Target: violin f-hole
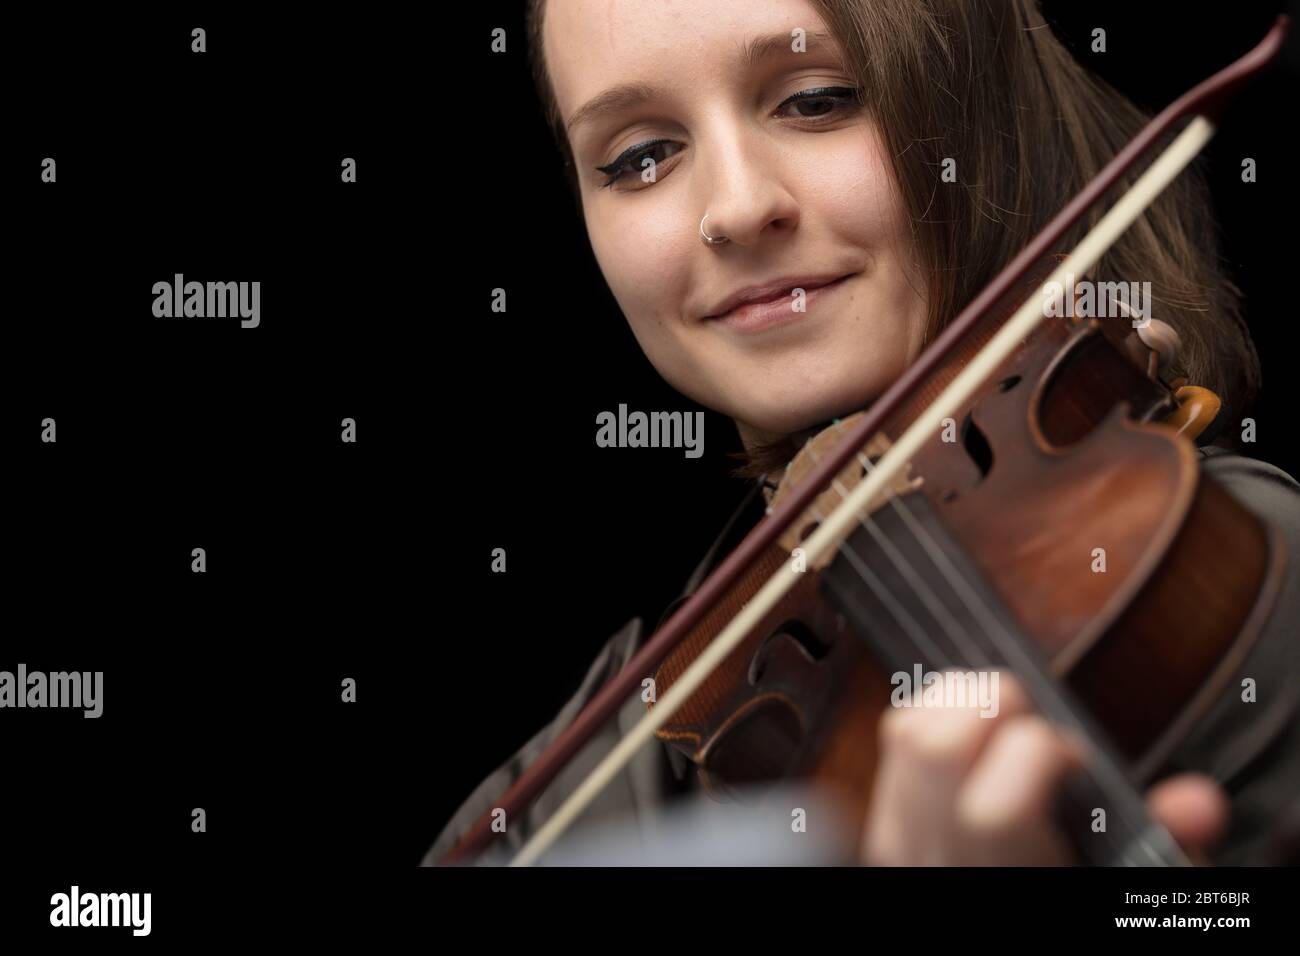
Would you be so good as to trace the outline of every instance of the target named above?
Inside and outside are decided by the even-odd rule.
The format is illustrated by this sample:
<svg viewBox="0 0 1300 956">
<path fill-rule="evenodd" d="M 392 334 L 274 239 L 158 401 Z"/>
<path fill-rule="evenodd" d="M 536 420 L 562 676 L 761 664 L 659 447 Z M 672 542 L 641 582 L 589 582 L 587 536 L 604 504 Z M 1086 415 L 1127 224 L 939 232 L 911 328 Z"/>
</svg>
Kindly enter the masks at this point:
<svg viewBox="0 0 1300 956">
<path fill-rule="evenodd" d="M 811 664 L 825 657 L 830 649 L 830 644 L 824 641 L 803 621 L 796 619 L 789 619 L 774 628 L 765 638 L 751 659 L 748 675 L 750 686 L 756 686 L 761 679 L 767 663 L 775 647 L 775 642 L 784 638 L 799 649 Z"/>
<path fill-rule="evenodd" d="M 974 423 L 971 413 L 967 412 L 962 422 L 960 433 L 963 446 L 968 456 L 980 471 L 980 481 L 987 476 L 993 464 L 993 453 L 992 448 L 981 429 Z"/>
</svg>

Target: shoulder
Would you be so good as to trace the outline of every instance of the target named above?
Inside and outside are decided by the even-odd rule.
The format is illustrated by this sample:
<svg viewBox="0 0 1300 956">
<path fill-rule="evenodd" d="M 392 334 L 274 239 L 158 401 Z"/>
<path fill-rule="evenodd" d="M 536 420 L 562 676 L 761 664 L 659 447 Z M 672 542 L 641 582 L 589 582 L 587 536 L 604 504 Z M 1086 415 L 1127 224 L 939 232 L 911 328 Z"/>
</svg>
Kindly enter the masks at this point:
<svg viewBox="0 0 1300 956">
<path fill-rule="evenodd" d="M 1211 476 L 1243 504 L 1266 519 L 1273 519 L 1288 529 L 1300 528 L 1300 484 L 1287 472 L 1268 462 L 1238 454 L 1217 446 L 1197 448 L 1203 473 Z"/>
<path fill-rule="evenodd" d="M 526 769 L 573 721 L 600 689 L 631 660 L 648 636 L 639 617 L 630 620 L 604 643 L 589 666 L 579 686 L 557 715 L 475 788 L 443 828 L 422 862 L 431 866 L 443 857 Z M 632 815 L 639 822 L 652 820 L 666 797 L 690 785 L 685 760 L 669 746 L 643 747 L 624 771 L 620 782 L 607 788 L 583 818 L 614 814 Z M 518 820 L 508 822 L 503 844 L 517 849 L 558 805 L 594 765 L 644 715 L 645 707 L 638 694 L 631 696 L 612 721 L 585 746 Z M 679 598 L 665 609 L 660 625 L 699 585 L 707 574 L 763 514 L 765 504 L 760 483 L 754 482 L 742 493 L 740 501 L 702 561 L 696 566 Z"/>
<path fill-rule="evenodd" d="M 566 729 L 606 682 L 624 666 L 638 648 L 642 638 L 642 622 L 639 617 L 631 619 L 604 643 L 589 666 L 578 688 L 557 714 L 473 790 L 443 827 L 421 863 L 426 866 L 434 865 L 453 848 L 483 814 L 487 812 L 533 761 Z M 562 772 L 516 820 L 506 822 L 505 845 L 517 850 L 575 784 L 575 769 Z M 584 747 L 572 767 L 589 769 L 596 756 L 608 749 L 612 727 Z M 613 802 L 626 791 L 615 788 Z M 602 809 L 616 811 L 624 808 L 612 805 Z"/>
<path fill-rule="evenodd" d="M 1208 773 L 1226 787 L 1232 802 L 1231 828 L 1214 862 L 1232 864 L 1256 862 L 1266 850 L 1282 812 L 1300 789 L 1300 648 L 1300 483 L 1276 465 L 1215 446 L 1198 448 L 1202 469 L 1243 505 L 1279 531 L 1285 551 L 1285 567 L 1279 596 L 1253 648 L 1242 662 L 1222 699 L 1174 760 L 1184 768 Z"/>
</svg>

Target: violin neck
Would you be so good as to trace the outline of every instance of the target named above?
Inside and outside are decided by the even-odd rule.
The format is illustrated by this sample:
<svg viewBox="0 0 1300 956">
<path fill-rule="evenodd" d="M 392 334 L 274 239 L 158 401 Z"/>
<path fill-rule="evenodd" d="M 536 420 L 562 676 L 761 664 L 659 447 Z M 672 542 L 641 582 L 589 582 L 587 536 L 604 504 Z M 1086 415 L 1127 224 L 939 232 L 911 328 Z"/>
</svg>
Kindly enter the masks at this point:
<svg viewBox="0 0 1300 956">
<path fill-rule="evenodd" d="M 1055 819 L 1060 829 L 1085 864 L 1099 866 L 1188 866 L 1190 861 L 1165 828 L 1150 818 L 1140 794 L 1132 785 L 1120 799 L 1102 784 L 1090 768 L 1085 767 L 1067 780 L 1055 805 Z M 1098 832 L 1097 827 L 1104 824 L 1106 830 Z M 1105 811 L 1105 816 L 1099 818 L 1098 811 Z"/>
<path fill-rule="evenodd" d="M 846 617 L 850 629 L 866 642 L 871 655 L 901 683 L 919 684 L 924 672 L 937 675 L 947 669 L 974 669 L 966 676 L 965 687 L 992 685 L 994 672 L 1011 671 L 1021 682 L 1043 716 L 1089 745 L 1084 767 L 1064 788 L 1057 809 L 1064 833 L 1087 863 L 1098 865 L 1189 865 L 1189 860 L 1166 831 L 1150 817 L 1138 786 L 1106 733 L 1068 687 L 1053 675 L 1046 660 L 948 532 L 924 493 L 897 496 L 894 507 L 882 507 L 842 545 L 836 559 L 820 573 L 822 598 Z M 914 701 L 920 700 L 921 687 L 913 686 Z M 917 574 L 924 576 L 923 586 L 918 587 Z M 915 596 L 904 604 L 899 596 Z"/>
</svg>

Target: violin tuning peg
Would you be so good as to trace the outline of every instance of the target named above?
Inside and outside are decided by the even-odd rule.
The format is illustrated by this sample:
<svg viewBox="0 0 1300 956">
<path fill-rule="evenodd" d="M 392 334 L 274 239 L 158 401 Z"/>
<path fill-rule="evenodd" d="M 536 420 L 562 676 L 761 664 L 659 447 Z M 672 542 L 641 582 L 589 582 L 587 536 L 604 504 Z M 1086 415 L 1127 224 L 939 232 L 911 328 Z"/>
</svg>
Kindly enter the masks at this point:
<svg viewBox="0 0 1300 956">
<path fill-rule="evenodd" d="M 1163 420 L 1163 424 L 1173 427 L 1177 434 L 1185 436 L 1194 442 L 1212 425 L 1219 416 L 1223 403 L 1219 396 L 1210 389 L 1197 386 L 1184 385 L 1176 389 L 1174 397 L 1179 406 Z"/>
</svg>

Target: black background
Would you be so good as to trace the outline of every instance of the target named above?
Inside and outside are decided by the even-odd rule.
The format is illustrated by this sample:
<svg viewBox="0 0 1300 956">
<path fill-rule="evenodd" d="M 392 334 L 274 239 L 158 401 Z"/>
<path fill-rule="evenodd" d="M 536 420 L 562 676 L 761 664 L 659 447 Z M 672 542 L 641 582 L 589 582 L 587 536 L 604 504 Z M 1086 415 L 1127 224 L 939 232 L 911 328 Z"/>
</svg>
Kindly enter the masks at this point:
<svg viewBox="0 0 1300 956">
<path fill-rule="evenodd" d="M 273 18 L 210 11 L 92 15 L 11 22 L 10 103 L 4 176 L 8 245 L 3 363 L 7 489 L 5 669 L 104 671 L 104 716 L 87 721 L 79 711 L 5 710 L 6 816 L 13 818 L 7 857 L 47 867 L 56 886 L 100 876 L 109 885 L 189 868 L 410 862 L 410 823 L 387 808 L 409 798 L 412 744 L 433 731 L 419 719 L 436 693 L 421 677 L 439 672 L 427 652 L 438 611 L 433 552 L 456 543 L 434 533 L 443 431 L 433 416 L 456 412 L 438 328 L 450 320 L 429 235 L 433 185 L 422 40 L 398 16 Z M 261 326 L 245 329 L 237 319 L 154 319 L 151 286 L 178 273 L 197 281 L 261 281 Z M 56 185 L 32 175 L 46 155 L 58 161 Z M 57 419 L 58 443 L 39 442 L 39 421 Z M 359 683 L 355 708 L 340 701 L 345 676 Z M 191 53 L 192 27 L 207 29 L 207 53 Z M 207 549 L 207 574 L 191 573 L 192 548 Z M 343 157 L 357 160 L 358 183 L 340 182 Z M 192 808 L 207 810 L 208 833 L 191 833 Z M 344 417 L 357 420 L 357 444 L 339 441 Z"/>
<path fill-rule="evenodd" d="M 264 916 L 311 894 L 310 875 L 330 874 L 325 895 L 370 892 L 416 862 L 471 787 L 547 721 L 574 690 L 595 650 L 632 615 L 655 623 L 745 490 L 728 472 L 739 444 L 729 420 L 707 413 L 705 457 L 686 460 L 679 450 L 594 448 L 595 414 L 614 408 L 698 410 L 662 382 L 642 354 L 597 270 L 535 101 L 525 57 L 521 3 L 493 3 L 431 15 L 378 8 L 281 16 L 174 4 L 161 14 L 51 14 L 7 22 L 6 60 L 4 401 L 6 614 L 0 669 L 105 671 L 104 717 L 85 721 L 77 711 L 6 710 L 0 718 L 5 855 L 14 881 L 13 925 L 48 924 L 48 894 L 68 888 L 155 891 L 155 929 L 208 914 L 205 902 L 184 898 L 186 885 L 248 886 Z M 1289 384 L 1294 161 L 1286 151 L 1297 86 L 1294 36 L 1285 63 L 1239 100 L 1205 158 L 1225 245 L 1265 367 L 1256 456 L 1300 473 Z M 1256 43 L 1280 5 L 1239 2 L 1180 19 L 1184 4 L 1049 2 L 1045 12 L 1076 55 L 1144 107 L 1155 109 Z M 151 286 L 180 272 L 190 281 L 262 281 L 262 322 L 153 319 Z M 1258 159 L 1259 183 L 1240 183 L 1240 157 Z M 1106 27 L 1109 53 L 1088 53 L 1089 32 Z M 58 419 L 58 444 L 40 443 L 40 419 Z M 508 54 L 489 52 L 490 29 L 507 29 Z M 358 443 L 339 442 L 341 418 L 358 420 Z M 39 182 L 43 157 L 57 158 L 58 184 Z M 339 182 L 342 157 L 357 159 L 358 183 Z M 191 548 L 207 549 L 208 573 L 190 573 Z M 489 572 L 494 547 L 507 548 L 509 573 Z M 207 29 L 208 53 L 190 53 L 192 27 Z M 509 313 L 489 311 L 494 287 L 508 289 Z M 340 703 L 342 678 L 358 680 L 358 703 Z M 192 808 L 206 808 L 208 833 L 190 832 Z"/>
</svg>

